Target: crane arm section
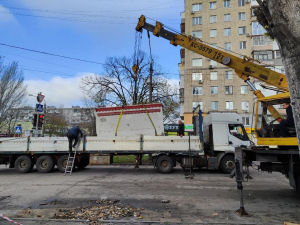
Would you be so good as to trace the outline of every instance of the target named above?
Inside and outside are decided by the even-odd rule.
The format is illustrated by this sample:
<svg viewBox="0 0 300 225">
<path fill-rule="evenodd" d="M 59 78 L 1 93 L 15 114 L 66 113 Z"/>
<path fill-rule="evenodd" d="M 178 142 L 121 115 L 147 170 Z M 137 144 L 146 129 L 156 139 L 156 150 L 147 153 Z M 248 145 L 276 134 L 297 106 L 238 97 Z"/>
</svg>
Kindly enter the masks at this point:
<svg viewBox="0 0 300 225">
<path fill-rule="evenodd" d="M 142 15 L 139 19 L 136 29 L 137 31 L 141 31 L 143 29 L 153 32 L 154 35 L 158 37 L 162 37 L 170 41 L 170 45 L 171 44 L 175 46 L 179 45 L 203 56 L 233 69 L 234 69 L 237 75 L 246 82 L 251 77 L 257 79 L 266 83 L 266 84 L 274 86 L 283 91 L 289 92 L 287 80 L 285 75 L 271 70 L 253 62 L 255 60 L 246 56 L 240 58 L 225 51 L 220 50 L 202 42 L 200 39 L 193 37 L 180 34 L 176 34 L 170 31 L 164 29 L 162 23 L 156 22 L 156 26 L 146 23 L 146 18 Z"/>
</svg>

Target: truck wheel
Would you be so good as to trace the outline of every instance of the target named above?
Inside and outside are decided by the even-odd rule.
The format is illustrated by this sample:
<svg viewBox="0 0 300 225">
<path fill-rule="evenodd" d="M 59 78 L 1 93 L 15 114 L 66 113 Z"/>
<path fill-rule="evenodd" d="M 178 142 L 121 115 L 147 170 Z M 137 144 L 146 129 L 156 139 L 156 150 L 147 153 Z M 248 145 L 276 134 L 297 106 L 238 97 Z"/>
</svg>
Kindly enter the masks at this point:
<svg viewBox="0 0 300 225">
<path fill-rule="evenodd" d="M 220 169 L 221 169 L 223 173 L 230 174 L 235 167 L 234 156 L 232 155 L 225 155 L 221 160 L 220 165 Z"/>
<path fill-rule="evenodd" d="M 172 172 L 174 165 L 174 163 L 171 157 L 164 155 L 165 156 L 160 156 L 157 161 L 156 163 L 158 171 L 162 173 L 168 173 Z"/>
<path fill-rule="evenodd" d="M 66 169 L 68 159 L 68 155 L 64 155 L 60 157 L 57 162 L 57 167 L 59 171 L 63 173 L 65 172 L 65 167 Z M 73 171 L 75 166 L 74 164 Z"/>
<path fill-rule="evenodd" d="M 55 165 L 54 158 L 51 156 L 44 155 L 42 156 L 41 156 L 37 159 L 36 164 L 36 169 L 39 171 L 37 172 L 47 173 L 51 172 L 53 169 Z"/>
<path fill-rule="evenodd" d="M 34 165 L 34 164 L 31 158 L 27 156 L 19 156 L 16 160 L 14 165 L 17 172 L 22 173 L 27 173 L 31 171 Z"/>
</svg>

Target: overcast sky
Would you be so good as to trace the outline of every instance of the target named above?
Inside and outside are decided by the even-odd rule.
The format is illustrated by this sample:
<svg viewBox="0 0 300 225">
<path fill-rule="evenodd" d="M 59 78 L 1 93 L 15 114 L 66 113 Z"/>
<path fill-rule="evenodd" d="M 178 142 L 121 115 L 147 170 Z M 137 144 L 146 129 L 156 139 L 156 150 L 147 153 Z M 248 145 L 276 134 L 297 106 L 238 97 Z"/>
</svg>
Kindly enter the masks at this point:
<svg viewBox="0 0 300 225">
<path fill-rule="evenodd" d="M 104 63 L 107 56 L 132 56 L 134 49 L 135 27 L 141 14 L 161 22 L 175 29 L 180 31 L 180 13 L 184 11 L 184 0 L 154 0 L 150 1 L 132 0 L 123 1 L 115 0 L 0 0 L 0 44 L 4 44 L 46 52 L 95 62 Z M 101 65 L 61 58 L 22 50 L 0 45 L 0 56 L 4 56 L 4 63 L 19 61 L 19 67 L 23 69 L 29 94 L 35 94 L 41 91 L 46 97 L 47 104 L 58 106 L 63 103 L 65 107 L 80 104 L 81 91 L 79 87 L 81 77 L 87 74 L 100 74 L 103 70 Z M 165 72 L 169 73 L 170 83 L 178 83 L 179 79 L 178 70 L 178 64 L 180 60 L 180 47 L 173 47 L 167 40 L 151 35 L 151 46 L 153 56 L 158 57 L 158 62 Z M 149 55 L 149 46 L 146 32 L 144 32 L 141 49 Z M 32 105 L 36 102 L 34 98 L 28 97 L 27 103 Z M 147 20 L 146 21 L 155 25 L 155 21 Z"/>
</svg>

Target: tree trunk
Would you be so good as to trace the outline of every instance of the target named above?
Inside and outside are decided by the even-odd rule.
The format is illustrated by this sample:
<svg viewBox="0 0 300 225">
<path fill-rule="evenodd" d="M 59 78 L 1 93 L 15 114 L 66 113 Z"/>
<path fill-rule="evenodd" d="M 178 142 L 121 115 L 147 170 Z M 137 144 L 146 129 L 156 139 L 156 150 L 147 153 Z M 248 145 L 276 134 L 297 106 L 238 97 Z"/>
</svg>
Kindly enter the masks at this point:
<svg viewBox="0 0 300 225">
<path fill-rule="evenodd" d="M 255 13 L 259 22 L 265 27 L 269 35 L 277 41 L 280 49 L 284 65 L 289 86 L 289 90 L 291 98 L 291 102 L 298 140 L 298 145 L 300 150 L 300 62 L 299 64 L 300 56 L 300 0 L 266 0 L 264 1 L 258 0 L 261 7 Z"/>
</svg>

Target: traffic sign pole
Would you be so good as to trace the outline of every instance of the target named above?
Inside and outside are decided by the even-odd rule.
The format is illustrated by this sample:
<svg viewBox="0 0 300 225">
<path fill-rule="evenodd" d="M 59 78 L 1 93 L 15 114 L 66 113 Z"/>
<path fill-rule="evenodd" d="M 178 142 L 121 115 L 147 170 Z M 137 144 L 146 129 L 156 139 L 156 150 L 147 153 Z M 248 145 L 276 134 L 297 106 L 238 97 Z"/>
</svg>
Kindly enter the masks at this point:
<svg viewBox="0 0 300 225">
<path fill-rule="evenodd" d="M 37 115 L 36 128 L 36 134 L 35 134 L 37 138 L 38 136 L 38 126 L 39 118 L 39 114 L 37 111 Z"/>
</svg>

